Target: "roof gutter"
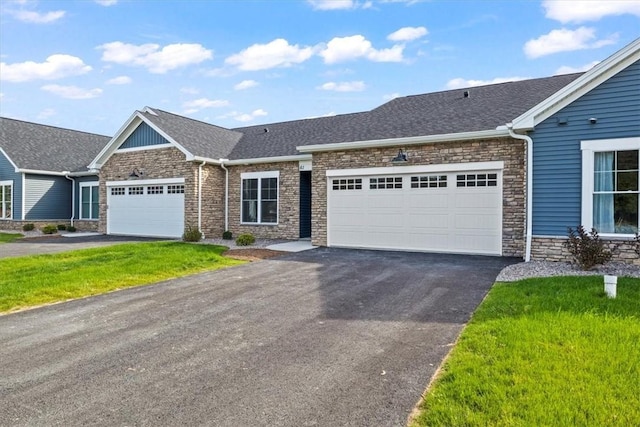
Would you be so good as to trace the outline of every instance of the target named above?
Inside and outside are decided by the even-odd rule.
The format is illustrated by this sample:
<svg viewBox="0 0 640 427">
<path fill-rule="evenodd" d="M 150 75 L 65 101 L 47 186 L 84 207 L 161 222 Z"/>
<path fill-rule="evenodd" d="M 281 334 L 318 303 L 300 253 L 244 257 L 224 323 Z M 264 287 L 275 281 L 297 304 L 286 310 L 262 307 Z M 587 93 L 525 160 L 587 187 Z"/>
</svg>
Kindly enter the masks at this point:
<svg viewBox="0 0 640 427">
<path fill-rule="evenodd" d="M 513 130 L 513 124 L 510 122 L 507 126 L 510 136 L 516 139 L 525 141 L 527 156 L 526 179 L 526 221 L 525 244 L 525 262 L 529 262 L 531 258 L 532 222 L 532 196 L 533 174 L 533 140 L 528 135 L 515 133 Z"/>
<path fill-rule="evenodd" d="M 312 160 L 311 154 L 296 154 L 298 155 L 280 156 L 257 158 L 244 159 L 228 160 L 224 162 L 229 166 L 241 165 L 258 164 L 272 163 L 283 162 L 290 162 L 299 161 Z"/>
<path fill-rule="evenodd" d="M 63 176 L 81 177 L 84 176 L 94 176 L 98 174 L 97 172 L 89 171 L 76 172 L 62 171 L 63 172 L 51 171 L 40 170 L 30 169 L 16 169 L 15 171 L 16 173 L 31 174 L 40 175 Z"/>
<path fill-rule="evenodd" d="M 501 127 L 494 130 L 477 131 L 423 136 L 420 136 L 360 141 L 310 145 L 296 147 L 299 152 L 306 153 L 358 149 L 388 147 L 402 145 L 415 145 L 439 143 L 491 138 L 508 137 L 510 134 L 506 128 Z"/>
</svg>

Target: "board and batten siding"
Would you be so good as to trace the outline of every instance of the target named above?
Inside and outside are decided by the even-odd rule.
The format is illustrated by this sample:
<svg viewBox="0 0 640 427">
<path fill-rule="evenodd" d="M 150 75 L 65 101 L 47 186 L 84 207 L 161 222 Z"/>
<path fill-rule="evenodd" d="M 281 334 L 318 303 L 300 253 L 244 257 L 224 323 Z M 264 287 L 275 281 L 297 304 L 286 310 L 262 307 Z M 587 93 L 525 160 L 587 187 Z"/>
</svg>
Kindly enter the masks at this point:
<svg viewBox="0 0 640 427">
<path fill-rule="evenodd" d="M 533 236 L 567 236 L 567 227 L 575 227 L 581 224 L 581 204 L 582 178 L 580 141 L 640 136 L 640 62 L 636 62 L 536 126 L 535 131 L 530 133 L 533 140 Z M 596 118 L 597 122 L 593 125 L 589 118 Z"/>
<path fill-rule="evenodd" d="M 12 220 L 20 220 L 22 215 L 21 209 L 22 203 L 22 173 L 16 173 L 14 167 L 8 159 L 0 152 L 0 181 L 13 181 L 12 204 Z"/>
<path fill-rule="evenodd" d="M 54 176 L 27 174 L 25 178 L 25 220 L 68 220 L 71 216 L 71 182 L 63 176 L 62 177 Z"/>
<path fill-rule="evenodd" d="M 167 140 L 159 134 L 146 123 L 142 122 L 125 141 L 118 149 L 125 149 L 159 145 L 170 144 Z"/>
</svg>

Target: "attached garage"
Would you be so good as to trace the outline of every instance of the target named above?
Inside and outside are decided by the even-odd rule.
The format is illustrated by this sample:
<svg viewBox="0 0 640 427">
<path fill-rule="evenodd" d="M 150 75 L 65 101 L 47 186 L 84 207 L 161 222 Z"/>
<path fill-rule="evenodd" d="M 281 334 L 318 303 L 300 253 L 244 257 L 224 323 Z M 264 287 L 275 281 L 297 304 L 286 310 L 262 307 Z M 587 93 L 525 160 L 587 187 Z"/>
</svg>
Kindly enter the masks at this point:
<svg viewBox="0 0 640 427">
<path fill-rule="evenodd" d="M 181 237 L 184 231 L 184 194 L 185 190 L 183 178 L 170 179 L 127 181 L 114 181 L 106 183 L 107 191 L 107 234 L 177 238 Z"/>
<path fill-rule="evenodd" d="M 327 246 L 399 250 L 502 255 L 502 179 L 503 161 L 461 164 L 337 170 L 327 170 Z"/>
</svg>

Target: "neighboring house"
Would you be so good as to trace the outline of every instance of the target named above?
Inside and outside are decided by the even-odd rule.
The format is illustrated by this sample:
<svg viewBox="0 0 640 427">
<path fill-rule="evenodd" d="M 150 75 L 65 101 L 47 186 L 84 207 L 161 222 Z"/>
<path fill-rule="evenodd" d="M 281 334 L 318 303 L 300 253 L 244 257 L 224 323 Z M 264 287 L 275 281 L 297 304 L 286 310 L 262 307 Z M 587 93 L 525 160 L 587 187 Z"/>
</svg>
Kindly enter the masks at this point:
<svg viewBox="0 0 640 427">
<path fill-rule="evenodd" d="M 103 136 L 5 118 L 0 118 L 0 229 L 19 229 L 25 223 L 73 222 L 84 229 L 97 229 L 98 209 L 99 205 L 98 192 L 98 177 L 96 172 L 89 172 L 86 167 L 110 138 Z"/>
<path fill-rule="evenodd" d="M 198 227 L 208 237 L 220 237 L 224 230 L 267 238 L 289 239 L 310 238 L 314 245 L 343 247 L 516 256 L 528 259 L 566 259 L 566 228 L 582 225 L 599 229 L 604 238 L 621 245 L 616 257 L 635 263 L 640 261 L 631 244 L 638 227 L 640 126 L 640 38 L 587 72 L 397 98 L 367 112 L 227 129 L 148 107 L 135 112 L 92 160 L 85 160 L 63 170 L 99 173 L 97 230 L 109 234 L 180 237 L 186 227 Z M 26 166 L 12 166 L 15 173 Z"/>
<path fill-rule="evenodd" d="M 528 249 L 534 259 L 565 259 L 567 254 L 564 244 L 568 227 L 576 228 L 580 224 L 590 230 L 595 227 L 603 239 L 618 247 L 618 256 L 623 259 L 639 260 L 631 244 L 638 227 L 639 200 L 640 110 L 640 38 L 605 60 L 557 93 L 513 121 L 513 131 L 527 135 L 532 139 L 532 193 L 528 198 L 532 200 L 529 211 Z"/>
</svg>

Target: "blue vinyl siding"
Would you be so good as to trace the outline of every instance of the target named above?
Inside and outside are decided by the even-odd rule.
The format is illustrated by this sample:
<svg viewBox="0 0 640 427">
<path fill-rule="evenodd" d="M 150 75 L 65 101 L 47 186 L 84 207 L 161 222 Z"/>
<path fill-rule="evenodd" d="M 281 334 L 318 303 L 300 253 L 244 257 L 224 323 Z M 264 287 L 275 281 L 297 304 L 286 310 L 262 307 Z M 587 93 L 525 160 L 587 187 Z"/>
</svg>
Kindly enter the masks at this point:
<svg viewBox="0 0 640 427">
<path fill-rule="evenodd" d="M 80 183 L 95 182 L 97 185 L 99 181 L 97 175 L 95 176 L 90 176 L 74 178 L 75 180 L 75 190 L 74 213 L 74 219 L 80 219 L 80 204 L 81 194 Z"/>
<path fill-rule="evenodd" d="M 571 104 L 536 126 L 535 131 L 529 134 L 534 140 L 533 185 L 533 235 L 562 236 L 567 235 L 567 227 L 575 227 L 581 223 L 582 160 L 580 146 L 580 141 L 640 136 L 640 62 L 636 62 Z M 567 123 L 563 125 L 558 124 L 558 118 L 566 119 Z M 597 118 L 597 123 L 592 125 L 589 121 L 592 117 Z"/>
<path fill-rule="evenodd" d="M 71 216 L 71 182 L 64 177 L 27 174 L 25 180 L 25 220 L 68 220 Z"/>
<path fill-rule="evenodd" d="M 142 122 L 127 139 L 119 148 L 121 149 L 128 148 L 133 148 L 157 145 L 166 144 L 170 144 L 167 140 L 159 134 L 148 125 L 146 123 Z"/>
<path fill-rule="evenodd" d="M 12 218 L 15 220 L 21 220 L 22 192 L 22 173 L 16 173 L 14 167 L 4 155 L 0 152 L 0 181 L 13 181 L 12 208 Z"/>
</svg>

